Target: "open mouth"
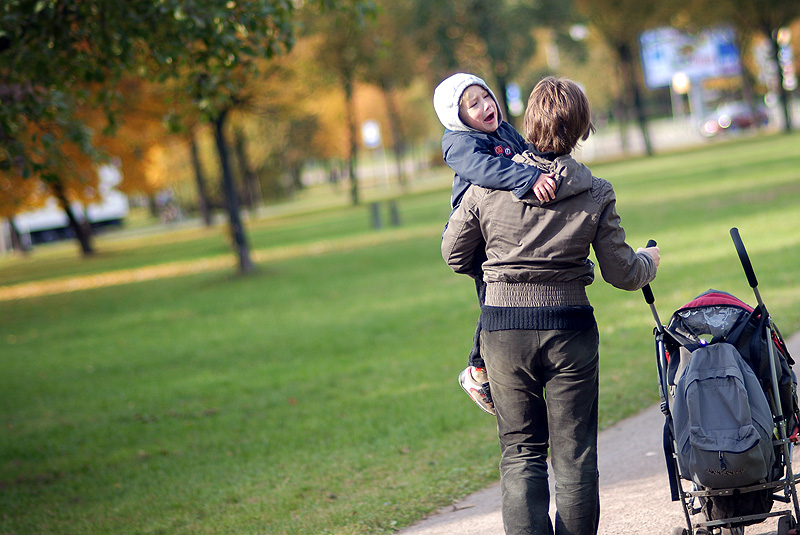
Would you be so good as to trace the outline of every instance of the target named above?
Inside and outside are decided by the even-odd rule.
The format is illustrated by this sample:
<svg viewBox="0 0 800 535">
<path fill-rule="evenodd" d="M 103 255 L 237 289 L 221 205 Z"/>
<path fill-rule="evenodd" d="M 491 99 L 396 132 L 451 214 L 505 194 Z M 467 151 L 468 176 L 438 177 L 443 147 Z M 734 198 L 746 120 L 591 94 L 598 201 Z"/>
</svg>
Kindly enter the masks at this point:
<svg viewBox="0 0 800 535">
<path fill-rule="evenodd" d="M 495 113 L 493 112 L 491 112 L 484 118 L 484 122 L 489 123 L 490 123 L 494 122 L 495 118 Z"/>
</svg>

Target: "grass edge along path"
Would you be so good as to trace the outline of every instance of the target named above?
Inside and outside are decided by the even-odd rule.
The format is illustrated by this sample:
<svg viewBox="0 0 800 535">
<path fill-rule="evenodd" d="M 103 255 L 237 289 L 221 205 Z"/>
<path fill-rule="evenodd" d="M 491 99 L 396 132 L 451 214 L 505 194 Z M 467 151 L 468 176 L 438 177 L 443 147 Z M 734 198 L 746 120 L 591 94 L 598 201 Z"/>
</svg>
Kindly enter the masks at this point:
<svg viewBox="0 0 800 535">
<path fill-rule="evenodd" d="M 67 277 L 0 287 L 0 302 L 97 288 L 186 275 L 232 268 L 236 266 L 235 255 L 230 254 L 185 261 L 181 261 L 131 269 L 110 271 L 102 274 Z M 441 231 L 441 225 L 427 225 L 427 226 L 393 230 L 327 240 L 299 245 L 256 250 L 251 252 L 255 263 L 262 263 L 348 250 L 421 237 L 430 237 L 432 233 Z"/>
</svg>

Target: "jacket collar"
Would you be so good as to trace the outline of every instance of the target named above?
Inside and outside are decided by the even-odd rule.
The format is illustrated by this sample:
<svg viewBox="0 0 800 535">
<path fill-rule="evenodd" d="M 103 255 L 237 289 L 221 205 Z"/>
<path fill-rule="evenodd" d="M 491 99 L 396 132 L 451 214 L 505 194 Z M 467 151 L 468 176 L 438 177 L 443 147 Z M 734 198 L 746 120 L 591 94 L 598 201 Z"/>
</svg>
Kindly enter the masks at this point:
<svg viewBox="0 0 800 535">
<path fill-rule="evenodd" d="M 553 153 L 544 153 L 537 151 L 530 144 L 527 150 L 522 154 L 520 160 L 529 165 L 533 165 L 547 172 L 556 173 L 558 183 L 555 199 L 544 203 L 540 202 L 531 190 L 518 200 L 525 203 L 538 206 L 551 205 L 564 199 L 581 193 L 591 189 L 593 178 L 589 168 L 576 160 L 569 154 L 557 156 Z"/>
</svg>

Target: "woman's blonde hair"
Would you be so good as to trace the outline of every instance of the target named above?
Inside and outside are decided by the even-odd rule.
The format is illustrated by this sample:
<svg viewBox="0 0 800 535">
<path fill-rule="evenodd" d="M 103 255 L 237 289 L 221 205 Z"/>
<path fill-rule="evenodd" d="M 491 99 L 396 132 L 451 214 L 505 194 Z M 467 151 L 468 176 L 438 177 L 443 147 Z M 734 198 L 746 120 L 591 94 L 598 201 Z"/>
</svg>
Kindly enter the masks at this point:
<svg viewBox="0 0 800 535">
<path fill-rule="evenodd" d="M 525 139 L 541 152 L 553 152 L 558 155 L 570 153 L 580 140 L 586 140 L 595 129 L 591 121 L 591 110 L 587 97 L 577 84 L 569 79 L 550 76 L 541 80 L 534 88 L 529 97 L 523 123 L 523 128 Z"/>
</svg>

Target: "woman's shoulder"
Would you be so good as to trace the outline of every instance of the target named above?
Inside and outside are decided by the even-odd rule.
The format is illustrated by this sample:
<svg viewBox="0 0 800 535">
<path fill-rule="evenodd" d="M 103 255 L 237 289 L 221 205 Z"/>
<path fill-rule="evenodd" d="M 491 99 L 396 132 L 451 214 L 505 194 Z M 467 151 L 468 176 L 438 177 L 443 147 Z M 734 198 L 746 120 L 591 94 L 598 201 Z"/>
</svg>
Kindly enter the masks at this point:
<svg viewBox="0 0 800 535">
<path fill-rule="evenodd" d="M 592 185 L 590 189 L 590 192 L 592 196 L 598 204 L 605 204 L 610 201 L 615 200 L 615 195 L 612 183 L 605 179 L 592 175 Z"/>
</svg>

